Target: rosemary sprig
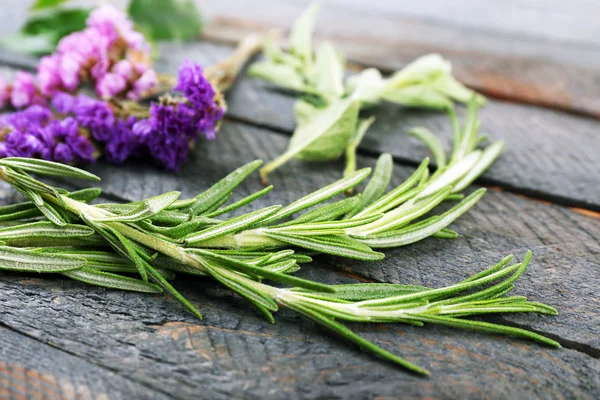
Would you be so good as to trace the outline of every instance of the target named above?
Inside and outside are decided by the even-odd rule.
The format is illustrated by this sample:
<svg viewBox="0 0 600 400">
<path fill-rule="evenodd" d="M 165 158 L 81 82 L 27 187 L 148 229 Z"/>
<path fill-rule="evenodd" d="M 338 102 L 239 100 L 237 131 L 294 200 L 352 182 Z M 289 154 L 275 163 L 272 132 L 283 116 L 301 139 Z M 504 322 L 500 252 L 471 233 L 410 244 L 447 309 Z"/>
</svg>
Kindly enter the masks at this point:
<svg viewBox="0 0 600 400">
<path fill-rule="evenodd" d="M 511 255 L 496 265 L 454 285 L 438 289 L 394 284 L 327 285 L 290 275 L 312 259 L 298 250 L 372 261 L 385 257 L 374 248 L 397 247 L 431 236 L 450 238 L 457 235 L 446 227 L 480 199 L 485 189 L 479 189 L 442 214 L 426 217 L 439 203 L 462 197 L 457 192 L 482 173 L 499 153 L 502 144 L 493 144 L 483 151 L 478 150 L 476 107 L 471 107 L 464 129 L 456 123 L 455 144 L 447 162 L 443 162 L 440 143 L 422 130 L 417 133 L 432 149 L 439 167 L 430 175 L 427 160 L 402 184 L 386 193 L 391 178 L 392 162 L 390 155 L 381 156 L 363 195 L 347 198 L 331 204 L 324 202 L 362 182 L 370 173 L 369 169 L 360 170 L 286 206 L 271 206 L 228 219 L 215 218 L 251 203 L 269 190 L 262 190 L 230 205 L 225 205 L 233 190 L 262 163 L 253 162 L 236 170 L 206 191 L 191 199 L 179 199 L 179 192 L 171 192 L 128 204 L 88 204 L 101 193 L 96 189 L 71 192 L 45 184 L 29 174 L 98 180 L 96 176 L 72 167 L 39 160 L 12 158 L 0 159 L 0 177 L 25 196 L 29 201 L 0 208 L 0 219 L 10 224 L 0 231 L 0 269 L 60 273 L 69 278 L 104 287 L 148 293 L 169 292 L 199 319 L 202 314 L 168 282 L 180 274 L 203 275 L 213 278 L 250 302 L 270 321 L 274 321 L 273 313 L 281 307 L 291 308 L 364 348 L 413 372 L 427 374 L 425 370 L 356 335 L 339 321 L 383 323 L 400 322 L 419 326 L 430 323 L 516 336 L 559 347 L 555 341 L 525 330 L 466 318 L 471 316 L 503 312 L 533 312 L 555 315 L 557 310 L 521 296 L 508 296 L 518 278 L 524 273 L 532 257 L 529 251 L 522 262 L 510 265 Z M 266 284 L 265 279 L 283 286 Z M 294 215 L 311 208 L 299 217 Z"/>
</svg>

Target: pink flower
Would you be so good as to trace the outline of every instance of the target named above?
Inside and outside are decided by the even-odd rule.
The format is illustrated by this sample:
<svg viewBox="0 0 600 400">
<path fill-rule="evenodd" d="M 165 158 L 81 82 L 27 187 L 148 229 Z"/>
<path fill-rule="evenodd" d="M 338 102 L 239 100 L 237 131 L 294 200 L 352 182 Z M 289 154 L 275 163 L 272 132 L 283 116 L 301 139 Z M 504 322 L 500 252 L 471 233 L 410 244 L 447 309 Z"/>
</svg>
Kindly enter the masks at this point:
<svg viewBox="0 0 600 400">
<path fill-rule="evenodd" d="M 35 104 L 45 104 L 45 100 L 40 94 L 33 80 L 33 76 L 29 72 L 18 71 L 13 82 L 11 94 L 11 103 L 16 109 Z"/>
<path fill-rule="evenodd" d="M 60 57 L 55 54 L 54 55 L 46 56 L 42 58 L 37 68 L 37 80 L 41 93 L 46 96 L 51 96 L 62 89 L 62 80 L 60 74 L 60 70 L 59 66 L 60 62 Z"/>
<path fill-rule="evenodd" d="M 133 84 L 133 89 L 127 95 L 128 98 L 132 100 L 137 100 L 141 97 L 147 94 L 158 85 L 158 79 L 156 73 L 153 69 L 147 69 Z"/>
<path fill-rule="evenodd" d="M 121 93 L 125 89 L 127 85 L 126 79 L 119 75 L 114 73 L 108 73 L 98 80 L 96 87 L 96 91 L 99 97 L 104 98 L 109 98 L 114 97 Z"/>
</svg>

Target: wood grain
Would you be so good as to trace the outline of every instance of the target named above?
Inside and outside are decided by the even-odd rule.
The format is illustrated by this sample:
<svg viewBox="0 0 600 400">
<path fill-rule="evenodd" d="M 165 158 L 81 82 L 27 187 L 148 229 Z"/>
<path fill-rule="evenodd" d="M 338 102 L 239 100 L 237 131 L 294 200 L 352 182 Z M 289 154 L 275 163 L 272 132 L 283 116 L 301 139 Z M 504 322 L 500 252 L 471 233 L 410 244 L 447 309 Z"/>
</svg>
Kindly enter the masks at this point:
<svg viewBox="0 0 600 400">
<path fill-rule="evenodd" d="M 157 390 L 149 389 L 143 385 L 95 364 L 42 343 L 35 339 L 0 326 L 0 341 L 2 345 L 0 352 L 0 399 L 31 400 L 59 400 L 91 399 L 100 400 L 133 399 L 166 399 L 170 397 L 162 394 Z M 26 301 L 28 296 L 35 296 L 36 280 L 38 286 L 44 284 L 38 279 L 20 277 L 26 280 L 22 301 Z M 0 304 L 4 304 L 7 298 L 3 298 Z M 2 312 L 6 311 L 5 305 Z"/>
<path fill-rule="evenodd" d="M 317 40 L 330 40 L 342 50 L 350 60 L 365 65 L 378 67 L 389 72 L 400 68 L 419 56 L 429 53 L 440 53 L 453 63 L 455 74 L 465 84 L 496 98 L 545 106 L 600 117 L 600 83 L 598 71 L 600 56 L 595 24 L 585 24 L 585 18 L 571 18 L 571 23 L 562 22 L 564 26 L 571 26 L 567 31 L 574 32 L 579 28 L 587 31 L 588 42 L 579 42 L 556 38 L 537 37 L 505 29 L 493 30 L 466 23 L 444 23 L 444 17 L 432 20 L 415 15 L 409 16 L 393 9 L 403 9 L 402 5 L 392 5 L 386 9 L 377 9 L 376 5 L 351 6 L 335 1 L 324 4 L 316 31 Z M 264 32 L 270 29 L 287 30 L 309 2 L 300 0 L 285 2 L 270 0 L 262 3 L 262 7 L 255 7 L 254 1 L 238 0 L 233 3 L 212 2 L 206 7 L 213 17 L 205 32 L 206 37 L 231 43 L 239 40 L 250 32 Z M 552 7 L 543 7 L 547 10 L 537 12 L 537 26 L 546 26 L 547 30 L 557 31 L 551 23 Z M 496 6 L 505 12 L 513 7 L 520 11 L 513 13 L 513 21 L 525 15 L 523 7 L 510 3 Z M 474 5 L 469 10 L 472 20 L 480 20 L 474 13 L 502 15 L 486 6 L 485 11 Z M 417 12 L 433 5 L 428 2 L 420 8 L 411 2 L 410 7 Z M 530 32 L 535 24 L 530 23 L 520 27 Z M 444 13 L 437 10 L 438 17 L 447 14 L 447 6 Z"/>
<path fill-rule="evenodd" d="M 18 274 L 3 274 L 0 283 L 1 322 L 12 329 L 124 375 L 144 385 L 179 398 L 312 398 L 327 397 L 354 398 L 396 396 L 446 398 L 591 398 L 600 388 L 598 352 L 598 304 L 593 291 L 598 287 L 598 222 L 556 206 L 550 206 L 504 193 L 491 193 L 455 227 L 462 235 L 456 240 L 429 239 L 419 244 L 388 252 L 385 262 L 367 264 L 319 258 L 315 267 L 306 266 L 301 275 L 323 282 L 351 282 L 352 278 L 439 286 L 458 281 L 512 252 L 522 255 L 527 247 L 536 253 L 531 269 L 519 283 L 517 292 L 557 307 L 562 314 L 557 317 L 527 315 L 501 318 L 509 323 L 534 329 L 560 340 L 568 349 L 551 350 L 525 341 L 435 327 L 416 328 L 399 325 L 352 325 L 361 334 L 432 370 L 432 379 L 417 378 L 328 336 L 291 312 L 278 312 L 278 322 L 272 326 L 253 313 L 246 303 L 210 281 L 189 278 L 179 279 L 175 285 L 206 315 L 203 322 L 196 321 L 170 296 L 148 296 L 89 287 L 76 282 Z M 181 190 L 186 197 L 197 193 L 236 167 L 255 158 L 271 158 L 286 146 L 287 137 L 231 121 L 225 125 L 218 141 L 200 143 L 188 163 L 176 177 L 143 162 L 132 162 L 120 167 L 99 163 L 89 169 L 103 178 L 101 184 L 107 196 L 136 199 L 170 190 Z M 287 171 L 278 171 L 271 177 L 276 189 L 256 206 L 285 203 L 338 178 L 340 162 L 323 165 L 292 163 Z M 241 187 L 236 199 L 260 187 L 257 176 Z M 397 166 L 394 177 L 396 183 L 411 172 L 411 168 Z M 373 158 L 359 158 L 360 167 L 373 164 Z"/>
</svg>

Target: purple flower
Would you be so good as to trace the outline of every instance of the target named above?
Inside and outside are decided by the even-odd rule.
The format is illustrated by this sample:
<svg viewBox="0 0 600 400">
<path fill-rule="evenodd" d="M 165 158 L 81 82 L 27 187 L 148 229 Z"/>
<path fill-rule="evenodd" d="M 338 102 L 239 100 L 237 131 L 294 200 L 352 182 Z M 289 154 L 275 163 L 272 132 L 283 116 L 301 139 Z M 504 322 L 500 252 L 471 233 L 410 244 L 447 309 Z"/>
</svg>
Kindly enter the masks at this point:
<svg viewBox="0 0 600 400">
<path fill-rule="evenodd" d="M 189 60 L 186 60 L 179 69 L 177 85 L 173 89 L 180 91 L 191 102 L 200 107 L 204 107 L 207 105 L 214 103 L 215 92 L 211 84 L 206 78 L 203 73 L 203 69 L 200 65 L 193 63 Z"/>
<path fill-rule="evenodd" d="M 74 112 L 76 105 L 77 107 L 78 102 L 76 97 L 67 93 L 62 93 L 62 92 L 54 95 L 52 99 L 52 106 L 60 113 L 66 114 Z"/>
<path fill-rule="evenodd" d="M 125 121 L 119 119 L 113 128 L 113 136 L 109 142 L 107 142 L 105 150 L 105 155 L 108 161 L 117 164 L 122 164 L 129 156 L 138 151 L 143 143 L 139 141 L 137 137 L 132 132 L 132 128 L 135 124 L 136 118 L 132 116 Z"/>
<path fill-rule="evenodd" d="M 154 88 L 158 85 L 158 79 L 156 73 L 153 69 L 146 69 L 141 75 L 133 84 L 133 89 L 128 93 L 127 97 L 132 100 L 136 100 L 140 98 L 148 93 Z"/>
<path fill-rule="evenodd" d="M 196 130 L 205 133 L 207 138 L 212 139 L 216 138 L 216 129 L 218 121 L 222 118 L 224 111 L 215 101 L 215 92 L 211 84 L 204 75 L 201 66 L 190 61 L 186 60 L 180 68 L 179 71 L 177 84 L 174 89 L 182 92 L 194 107 L 197 113 L 197 117 Z"/>
<path fill-rule="evenodd" d="M 100 100 L 96 100 L 84 95 L 77 96 L 77 103 L 72 112 L 75 116 L 78 122 L 83 126 L 89 129 L 94 139 L 101 142 L 106 142 L 110 140 L 113 134 L 113 130 L 112 128 L 115 123 L 115 117 L 111 108 L 106 102 Z"/>
<path fill-rule="evenodd" d="M 74 161 L 75 157 L 72 150 L 67 144 L 63 143 L 58 143 L 54 150 L 54 160 L 63 163 L 68 164 Z"/>
<path fill-rule="evenodd" d="M 38 127 L 46 124 L 52 116 L 51 112 L 48 108 L 38 105 L 34 105 L 20 111 L 9 114 L 4 117 L 4 123 L 12 127 L 17 130 L 26 131 L 33 127 Z"/>
<path fill-rule="evenodd" d="M 13 82 L 11 94 L 11 102 L 14 108 L 20 108 L 35 104 L 44 104 L 45 102 L 43 98 L 39 93 L 37 88 L 33 80 L 33 76 L 29 72 L 18 71 Z"/>
<path fill-rule="evenodd" d="M 44 147 L 40 140 L 35 137 L 35 136 L 17 131 L 13 131 L 8 133 L 5 139 L 6 146 L 11 149 L 12 149 L 15 154 L 21 157 L 32 157 L 38 154 Z"/>
</svg>

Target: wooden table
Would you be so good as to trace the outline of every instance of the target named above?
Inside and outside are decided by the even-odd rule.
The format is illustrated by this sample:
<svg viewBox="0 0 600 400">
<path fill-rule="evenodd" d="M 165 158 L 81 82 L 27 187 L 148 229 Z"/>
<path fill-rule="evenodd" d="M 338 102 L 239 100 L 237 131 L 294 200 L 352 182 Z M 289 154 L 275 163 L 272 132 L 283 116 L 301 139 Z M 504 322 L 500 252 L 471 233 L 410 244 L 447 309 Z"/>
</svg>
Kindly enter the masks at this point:
<svg viewBox="0 0 600 400">
<path fill-rule="evenodd" d="M 451 59 L 459 79 L 490 96 L 489 104 L 481 111 L 482 129 L 495 139 L 505 139 L 507 150 L 477 184 L 492 188 L 469 213 L 451 226 L 461 234 L 456 240 L 428 239 L 414 245 L 386 252 L 386 260 L 374 264 L 320 257 L 300 275 L 324 282 L 393 282 L 439 286 L 456 282 L 511 253 L 522 256 L 528 248 L 535 253 L 530 269 L 518 283 L 516 293 L 553 305 L 560 311 L 560 316 L 504 315 L 492 320 L 537 331 L 559 341 L 564 348 L 555 350 L 517 339 L 431 326 L 419 328 L 402 325 L 352 325 L 358 333 L 431 370 L 431 378 L 416 377 L 331 337 L 295 313 L 279 312 L 274 326 L 255 314 L 249 305 L 212 281 L 182 277 L 175 284 L 206 316 L 198 322 L 170 296 L 149 296 L 96 288 L 59 278 L 0 273 L 0 399 L 140 399 L 421 398 L 452 399 L 463 398 L 596 398 L 600 397 L 600 137 L 600 101 L 600 42 L 597 21 L 598 5 L 587 1 L 539 3 L 526 0 L 507 2 L 413 2 L 332 0 L 325 4 L 318 30 L 319 37 L 328 37 L 347 52 L 355 68 L 373 64 L 389 72 L 421 54 L 436 51 Z M 238 166 L 253 159 L 271 160 L 285 149 L 294 124 L 292 109 L 294 98 L 263 83 L 243 76 L 228 95 L 229 113 L 217 141 L 201 144 L 183 170 L 175 175 L 138 161 L 119 168 L 100 162 L 89 169 L 101 176 L 105 199 L 127 201 L 176 189 L 190 197 Z M 185 57 L 209 65 L 232 52 L 232 43 L 249 31 L 288 26 L 306 5 L 306 1 L 239 1 L 201 2 L 201 6 L 215 17 L 206 30 L 206 41 L 161 45 L 157 69 L 173 73 Z M 394 183 L 399 183 L 425 154 L 424 147 L 405 133 L 414 124 L 429 127 L 449 144 L 449 124 L 442 114 L 383 106 L 374 111 L 377 120 L 360 149 L 359 166 L 372 166 L 379 152 L 390 151 L 395 159 Z M 277 186 L 264 202 L 284 204 L 339 177 L 343 163 L 309 164 L 293 161 L 273 174 L 270 181 Z M 24 17 L 24 5 L 2 2 L 3 33 L 12 30 Z M 2 73 L 35 66 L 35 60 L 1 51 Z M 257 176 L 239 189 L 238 198 L 260 187 Z M 0 194 L 3 203 L 10 203 L 17 197 L 3 184 Z"/>
</svg>

